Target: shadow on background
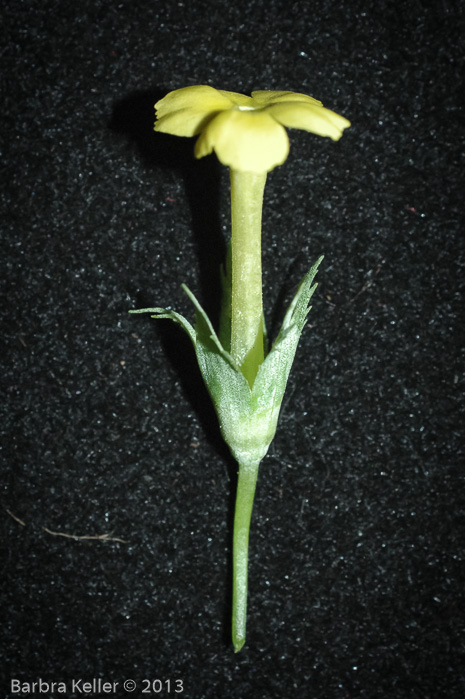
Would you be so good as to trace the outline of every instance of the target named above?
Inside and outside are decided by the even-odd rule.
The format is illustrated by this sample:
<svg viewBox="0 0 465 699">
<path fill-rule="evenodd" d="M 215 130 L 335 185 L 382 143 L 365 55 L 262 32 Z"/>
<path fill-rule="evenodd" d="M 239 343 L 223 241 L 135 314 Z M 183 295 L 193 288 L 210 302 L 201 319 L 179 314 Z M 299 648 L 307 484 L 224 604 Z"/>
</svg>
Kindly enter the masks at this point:
<svg viewBox="0 0 465 699">
<path fill-rule="evenodd" d="M 220 267 L 226 257 L 226 245 L 221 232 L 219 205 L 220 197 L 221 165 L 215 157 L 196 159 L 193 154 L 195 141 L 193 138 L 185 138 L 154 132 L 154 104 L 165 95 L 167 90 L 154 89 L 132 93 L 115 104 L 109 126 L 111 130 L 124 136 L 137 147 L 140 156 L 147 168 L 155 170 L 167 169 L 176 171 L 183 181 L 190 208 L 194 238 L 199 264 L 199 282 L 200 290 L 199 299 L 215 326 L 219 319 L 221 300 L 221 290 Z"/>
<path fill-rule="evenodd" d="M 220 268 L 226 258 L 226 246 L 221 230 L 219 206 L 220 196 L 221 166 L 216 158 L 195 159 L 193 153 L 195 140 L 191 138 L 182 138 L 154 132 L 154 104 L 165 95 L 167 90 L 154 89 L 133 92 L 115 104 L 109 126 L 110 130 L 124 137 L 135 145 L 145 166 L 156 171 L 163 169 L 175 170 L 183 181 L 189 204 L 200 274 L 199 284 L 200 290 L 198 297 L 214 325 L 218 327 L 221 303 L 221 287 Z M 158 338 L 168 359 L 175 370 L 187 399 L 198 417 L 209 442 L 227 465 L 232 484 L 229 502 L 228 523 L 232 534 L 237 474 L 237 466 L 220 434 L 217 417 L 201 376 L 191 342 L 184 332 L 171 321 L 153 324 Z M 147 305 L 147 299 L 141 297 L 136 301 L 143 307 Z M 225 623 L 225 636 L 229 634 L 229 617 Z M 229 616 L 230 599 L 226 608 Z"/>
</svg>

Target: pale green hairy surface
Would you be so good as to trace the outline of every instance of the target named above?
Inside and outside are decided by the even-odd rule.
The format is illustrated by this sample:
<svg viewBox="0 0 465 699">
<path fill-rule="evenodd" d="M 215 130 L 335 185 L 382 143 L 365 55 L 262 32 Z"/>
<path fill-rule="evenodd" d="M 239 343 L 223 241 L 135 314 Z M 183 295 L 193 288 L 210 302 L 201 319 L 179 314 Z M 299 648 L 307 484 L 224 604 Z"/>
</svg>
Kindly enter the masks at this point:
<svg viewBox="0 0 465 699">
<path fill-rule="evenodd" d="M 282 400 L 300 336 L 310 309 L 308 304 L 316 286 L 312 284 L 322 257 L 313 266 L 304 278 L 286 313 L 281 329 L 270 351 L 260 366 L 252 388 L 230 355 L 223 347 L 214 330 L 208 317 L 194 296 L 184 284 L 183 288 L 196 308 L 195 328 L 181 315 L 173 311 L 160 308 L 150 308 L 134 311 L 133 313 L 152 313 L 153 319 L 169 318 L 180 324 L 190 337 L 195 349 L 199 366 L 217 413 L 222 434 L 236 460 L 243 465 L 258 463 L 264 457 L 274 436 Z"/>
</svg>

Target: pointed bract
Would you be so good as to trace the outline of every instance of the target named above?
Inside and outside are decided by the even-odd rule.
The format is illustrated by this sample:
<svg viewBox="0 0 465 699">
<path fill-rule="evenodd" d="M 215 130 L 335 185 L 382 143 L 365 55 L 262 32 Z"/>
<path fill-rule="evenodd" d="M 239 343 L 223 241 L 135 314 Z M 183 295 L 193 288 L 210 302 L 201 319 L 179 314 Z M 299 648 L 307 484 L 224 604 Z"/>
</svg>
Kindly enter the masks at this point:
<svg viewBox="0 0 465 699">
<path fill-rule="evenodd" d="M 152 313 L 153 318 L 169 318 L 181 325 L 192 341 L 203 378 L 216 409 L 222 434 L 234 457 L 240 464 L 255 464 L 263 459 L 275 434 L 280 408 L 297 347 L 309 309 L 309 301 L 316 287 L 312 283 L 322 258 L 321 257 L 302 280 L 285 316 L 281 329 L 270 351 L 261 365 L 252 388 L 230 355 L 222 345 L 215 332 L 207 315 L 195 297 L 184 284 L 183 288 L 196 309 L 196 327 L 175 311 L 158 308 L 142 309 L 131 313 Z"/>
</svg>

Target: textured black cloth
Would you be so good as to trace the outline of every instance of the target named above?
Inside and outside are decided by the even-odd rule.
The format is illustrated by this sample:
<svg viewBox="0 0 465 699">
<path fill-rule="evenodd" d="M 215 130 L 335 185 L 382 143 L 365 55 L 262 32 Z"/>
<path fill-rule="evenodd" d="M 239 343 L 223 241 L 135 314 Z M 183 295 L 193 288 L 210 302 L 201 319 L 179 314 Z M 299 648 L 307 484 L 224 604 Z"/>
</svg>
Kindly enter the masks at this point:
<svg viewBox="0 0 465 699">
<path fill-rule="evenodd" d="M 83 696 L 70 680 L 119 682 L 115 694 L 94 687 L 88 696 L 144 696 L 142 680 L 160 680 L 151 696 L 343 699 L 452 699 L 465 696 L 464 609 L 464 379 L 463 90 L 464 48 L 463 3 L 451 1 L 270 0 L 95 1 L 12 0 L 3 8 L 2 191 L 2 550 L 2 697 L 19 696 L 10 680 L 66 682 L 67 696 Z M 292 130 L 289 160 L 268 177 L 264 215 L 264 298 L 270 334 L 275 334 L 295 286 L 314 260 L 324 252 L 311 314 L 296 357 L 276 438 L 260 470 L 251 534 L 248 639 L 243 651 L 235 656 L 230 642 L 231 544 L 236 472 L 220 434 L 188 340 L 172 323 L 127 314 L 130 308 L 168 305 L 192 318 L 192 310 L 179 285 L 185 281 L 216 319 L 219 305 L 219 266 L 224 257 L 229 228 L 227 170 L 212 156 L 196 162 L 192 140 L 153 134 L 153 103 L 171 90 L 196 83 L 246 93 L 254 89 L 287 89 L 312 95 L 353 122 L 339 142 Z M 123 690 L 124 678 L 138 682 L 134 693 Z M 176 679 L 184 680 L 184 693 L 174 694 Z M 86 539 L 107 534 L 117 540 Z"/>
</svg>

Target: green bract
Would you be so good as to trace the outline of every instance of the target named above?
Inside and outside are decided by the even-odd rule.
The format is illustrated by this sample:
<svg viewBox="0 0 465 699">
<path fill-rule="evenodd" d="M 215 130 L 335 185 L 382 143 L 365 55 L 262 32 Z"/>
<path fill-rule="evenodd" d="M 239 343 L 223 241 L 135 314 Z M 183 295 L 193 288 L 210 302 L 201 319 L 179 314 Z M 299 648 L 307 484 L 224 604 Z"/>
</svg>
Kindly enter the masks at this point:
<svg viewBox="0 0 465 699">
<path fill-rule="evenodd" d="M 179 313 L 161 308 L 149 308 L 132 311 L 130 313 L 152 313 L 152 319 L 168 318 L 180 324 L 192 341 L 203 378 L 216 409 L 222 434 L 234 457 L 241 465 L 255 464 L 263 459 L 274 436 L 283 396 L 297 347 L 309 310 L 309 301 L 317 285 L 312 283 L 322 258 L 321 256 L 304 278 L 286 314 L 280 331 L 270 351 L 260 366 L 252 388 L 231 356 L 221 343 L 207 315 L 195 297 L 185 285 L 182 287 L 196 308 L 196 321 L 194 327 Z"/>
</svg>

